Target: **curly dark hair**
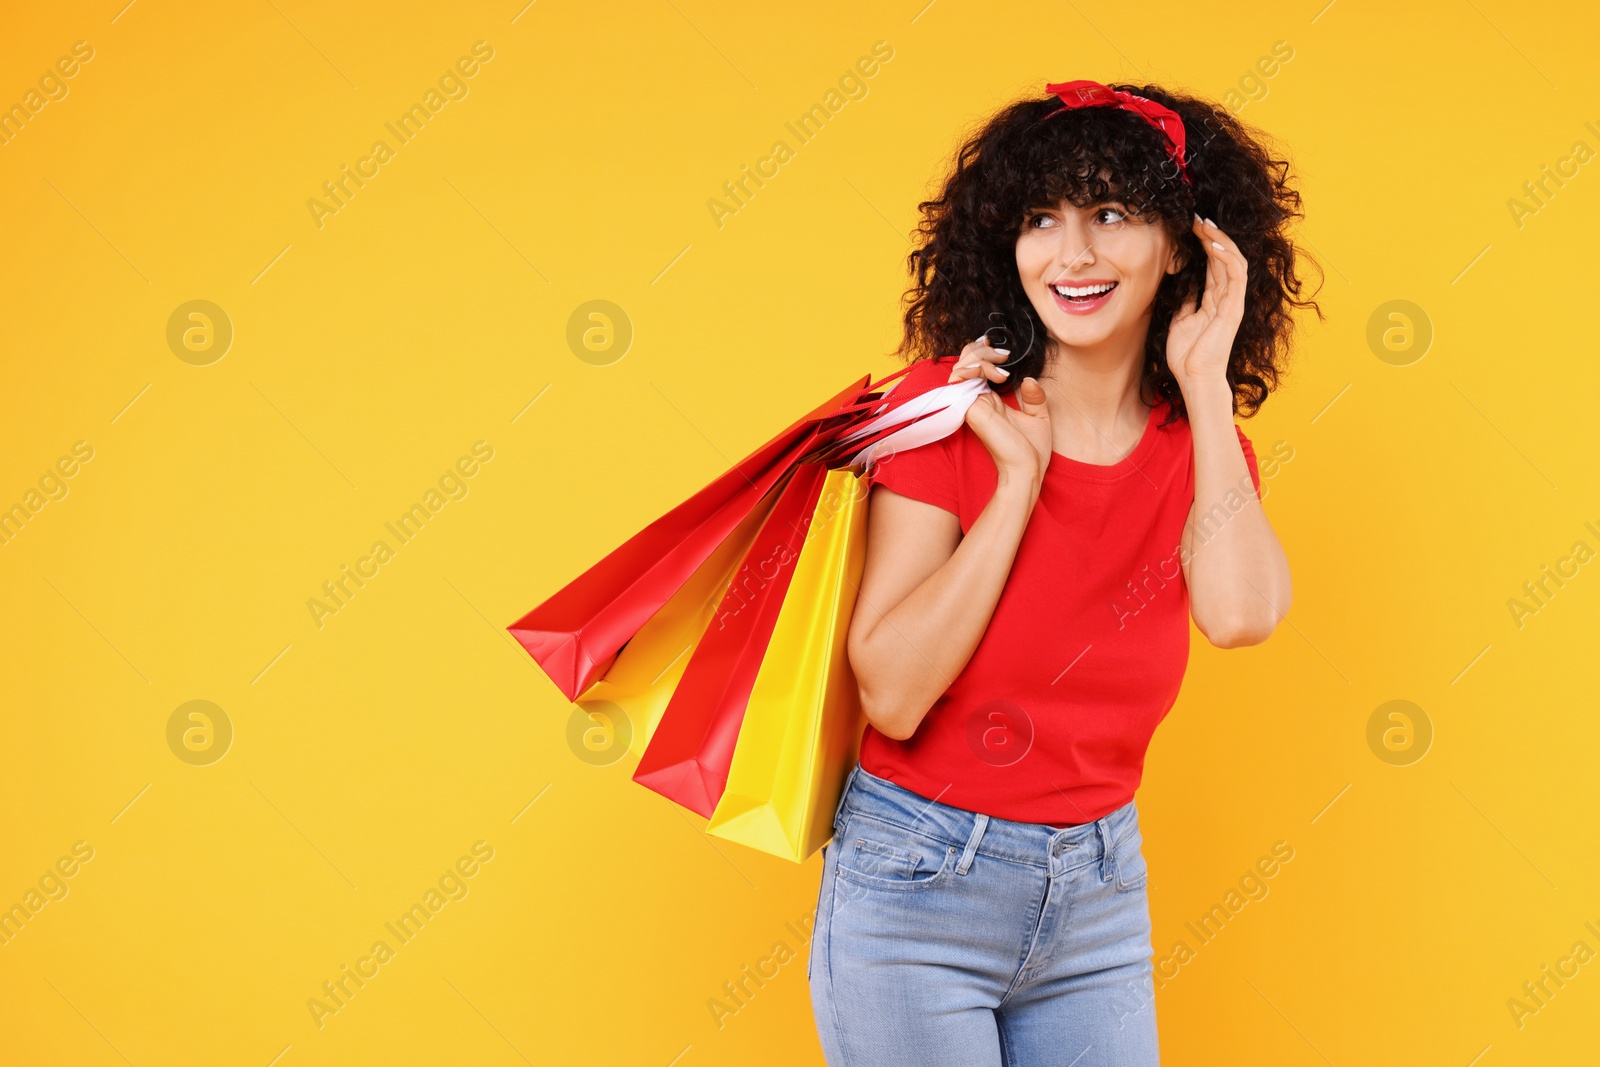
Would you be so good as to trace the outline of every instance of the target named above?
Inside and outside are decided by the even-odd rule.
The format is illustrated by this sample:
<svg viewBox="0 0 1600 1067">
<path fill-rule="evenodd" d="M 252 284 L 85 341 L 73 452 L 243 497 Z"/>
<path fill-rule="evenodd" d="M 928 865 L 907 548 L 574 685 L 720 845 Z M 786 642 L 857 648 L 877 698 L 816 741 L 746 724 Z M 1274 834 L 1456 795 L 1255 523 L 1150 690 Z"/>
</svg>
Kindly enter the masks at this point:
<svg viewBox="0 0 1600 1067">
<path fill-rule="evenodd" d="M 1151 215 L 1180 246 L 1184 268 L 1163 278 L 1157 292 L 1146 343 L 1142 383 L 1148 404 L 1164 397 L 1173 407 L 1167 423 L 1188 415 L 1180 389 L 1165 360 L 1166 339 L 1172 317 L 1188 295 L 1202 292 L 1208 258 L 1190 227 L 1195 213 L 1212 220 L 1235 241 L 1249 263 L 1245 307 L 1226 372 L 1237 414 L 1254 415 L 1285 370 L 1294 323 L 1291 308 L 1322 310 L 1312 298 L 1302 299 L 1297 256 L 1323 271 L 1285 232 L 1291 220 L 1302 217 L 1300 194 L 1289 184 L 1289 162 L 1273 158 L 1262 134 L 1212 102 L 1151 86 L 1111 85 L 1158 102 L 1179 114 L 1186 131 L 1186 162 L 1192 185 L 1183 182 L 1159 132 L 1134 113 L 1112 107 L 1082 107 L 1044 118 L 1062 105 L 1058 96 L 1027 97 L 1007 105 L 966 138 L 938 197 L 918 204 L 922 217 L 908 264 L 914 283 L 905 293 L 904 337 L 896 353 L 909 361 L 954 354 L 986 329 L 999 328 L 990 341 L 1012 349 L 1009 380 L 991 386 L 1002 393 L 1044 370 L 1048 334 L 1021 285 L 1013 251 L 1029 211 L 1069 201 L 1079 207 L 1118 200 L 1135 216 Z"/>
</svg>

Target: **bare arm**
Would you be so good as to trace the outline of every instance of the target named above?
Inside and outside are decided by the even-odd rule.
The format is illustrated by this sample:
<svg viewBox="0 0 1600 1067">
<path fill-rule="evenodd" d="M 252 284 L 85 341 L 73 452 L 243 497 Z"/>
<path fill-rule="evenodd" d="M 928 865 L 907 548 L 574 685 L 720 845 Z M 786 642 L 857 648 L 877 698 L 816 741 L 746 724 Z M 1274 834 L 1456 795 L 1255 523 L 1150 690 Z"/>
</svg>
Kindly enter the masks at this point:
<svg viewBox="0 0 1600 1067">
<path fill-rule="evenodd" d="M 1192 383 L 1185 393 L 1194 444 L 1195 500 L 1183 532 L 1181 557 L 1191 600 L 1191 613 L 1197 627 L 1216 647 L 1231 648 L 1261 643 L 1269 637 L 1290 608 L 1293 593 L 1287 557 L 1253 487 L 1233 420 L 1232 392 L 1225 380 Z"/>
<path fill-rule="evenodd" d="M 865 568 L 846 645 L 869 723 L 896 740 L 911 737 L 927 711 L 966 664 L 985 631 L 1006 580 L 1038 491 L 1026 482 L 1003 482 L 963 538 L 957 516 L 936 506 L 898 494 L 883 486 L 875 487 L 870 500 Z"/>
<path fill-rule="evenodd" d="M 1011 410 L 996 394 L 986 393 L 969 408 L 966 420 L 996 461 L 997 489 L 964 537 L 957 516 L 937 506 L 903 496 L 883 486 L 876 487 L 869 500 L 866 560 L 846 646 L 867 720 L 885 735 L 901 740 L 911 737 L 932 705 L 966 665 L 991 619 L 1038 495 L 1050 453 L 1050 430 L 1043 390 L 1031 379 L 1025 379 L 1018 392 L 1020 411 Z M 980 375 L 1003 381 L 1003 375 L 989 361 L 1005 355 L 977 342 L 967 348 L 951 380 Z"/>
<path fill-rule="evenodd" d="M 1265 642 L 1288 611 L 1293 597 L 1287 557 L 1255 493 L 1233 419 L 1234 395 L 1226 374 L 1244 306 L 1249 265 L 1235 242 L 1212 223 L 1197 216 L 1192 227 L 1208 254 L 1206 284 L 1199 300 L 1187 295 L 1169 328 L 1167 358 L 1185 400 L 1192 435 L 1195 469 L 1195 499 L 1183 532 L 1180 557 L 1191 599 L 1191 613 L 1197 626 L 1214 645 L 1229 648 Z"/>
</svg>

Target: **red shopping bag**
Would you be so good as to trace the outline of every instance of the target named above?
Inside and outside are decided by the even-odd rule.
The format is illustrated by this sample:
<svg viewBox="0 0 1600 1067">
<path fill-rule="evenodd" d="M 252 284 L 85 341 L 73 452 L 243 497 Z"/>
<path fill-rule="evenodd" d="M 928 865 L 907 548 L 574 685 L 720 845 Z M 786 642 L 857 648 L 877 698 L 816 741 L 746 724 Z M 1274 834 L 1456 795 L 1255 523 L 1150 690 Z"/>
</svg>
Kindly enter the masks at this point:
<svg viewBox="0 0 1600 1067">
<path fill-rule="evenodd" d="M 724 595 L 713 619 L 695 649 L 633 776 L 633 780 L 709 819 L 724 791 L 744 711 L 775 624 L 828 469 L 821 463 L 802 463 L 787 482 Z"/>
<path fill-rule="evenodd" d="M 622 646 L 663 606 L 770 489 L 806 455 L 831 443 L 863 404 L 861 393 L 871 379 L 866 377 L 801 419 L 680 505 L 660 517 L 513 624 L 510 631 L 569 700 L 576 700 L 609 666 Z"/>
<path fill-rule="evenodd" d="M 821 469 L 863 464 L 878 445 L 892 446 L 929 416 L 960 417 L 960 401 L 930 411 L 908 405 L 931 390 L 882 389 L 909 371 L 911 365 L 872 383 L 869 375 L 787 428 L 699 492 L 646 527 L 508 628 L 569 700 L 576 700 L 612 666 L 620 650 L 683 586 L 766 495 L 797 470 L 811 465 Z"/>
<path fill-rule="evenodd" d="M 601 677 L 575 703 L 583 709 L 609 715 L 618 710 L 631 721 L 628 746 L 635 762 L 642 756 L 697 645 L 709 627 L 725 593 L 780 494 L 777 488 L 768 493 L 667 603 L 630 638 Z"/>
</svg>

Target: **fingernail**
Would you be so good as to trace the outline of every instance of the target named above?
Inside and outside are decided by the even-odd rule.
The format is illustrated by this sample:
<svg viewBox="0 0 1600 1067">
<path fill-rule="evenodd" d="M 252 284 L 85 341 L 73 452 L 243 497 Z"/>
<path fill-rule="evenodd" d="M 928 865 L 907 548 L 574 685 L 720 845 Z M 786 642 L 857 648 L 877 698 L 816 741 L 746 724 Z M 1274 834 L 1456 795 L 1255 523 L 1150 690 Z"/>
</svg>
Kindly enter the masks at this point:
<svg viewBox="0 0 1600 1067">
<path fill-rule="evenodd" d="M 994 369 L 1004 376 L 1009 377 L 1011 372 L 1009 369 L 1001 367 L 997 367 Z"/>
<path fill-rule="evenodd" d="M 1219 242 L 1213 240 L 1211 243 L 1212 247 L 1219 250 L 1223 250 L 1224 246 Z"/>
<path fill-rule="evenodd" d="M 1204 220 L 1214 228 L 1220 229 L 1215 222 L 1209 219 Z"/>
<path fill-rule="evenodd" d="M 1008 355 L 1010 354 L 1010 350 L 998 348 L 994 350 L 997 354 Z"/>
</svg>

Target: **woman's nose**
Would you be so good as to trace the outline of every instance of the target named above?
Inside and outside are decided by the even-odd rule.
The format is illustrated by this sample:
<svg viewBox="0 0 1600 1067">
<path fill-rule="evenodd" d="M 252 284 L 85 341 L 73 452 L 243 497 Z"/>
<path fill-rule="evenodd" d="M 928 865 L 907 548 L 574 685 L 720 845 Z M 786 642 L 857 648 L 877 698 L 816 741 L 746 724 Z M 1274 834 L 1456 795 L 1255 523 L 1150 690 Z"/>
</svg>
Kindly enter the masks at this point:
<svg viewBox="0 0 1600 1067">
<path fill-rule="evenodd" d="M 1095 262 L 1091 237 L 1085 232 L 1073 227 L 1063 227 L 1057 258 L 1062 271 L 1069 271 L 1082 264 Z"/>
</svg>

